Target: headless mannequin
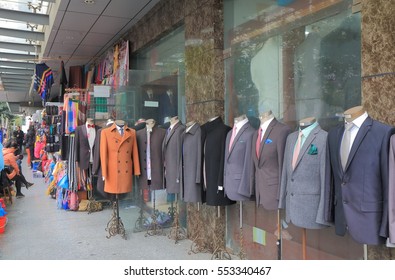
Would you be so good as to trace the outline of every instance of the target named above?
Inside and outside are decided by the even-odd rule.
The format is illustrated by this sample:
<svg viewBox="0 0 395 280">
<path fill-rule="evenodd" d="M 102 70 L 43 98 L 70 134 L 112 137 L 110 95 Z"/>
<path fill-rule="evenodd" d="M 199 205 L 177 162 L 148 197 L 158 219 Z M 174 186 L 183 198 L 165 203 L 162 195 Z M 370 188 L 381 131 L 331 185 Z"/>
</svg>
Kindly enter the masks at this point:
<svg viewBox="0 0 395 280">
<path fill-rule="evenodd" d="M 152 128 L 155 126 L 156 122 L 154 119 L 149 119 L 147 120 L 146 121 L 146 126 L 148 131 L 152 131 Z"/>
<path fill-rule="evenodd" d="M 177 123 L 179 122 L 179 120 L 178 116 L 175 116 L 171 118 L 170 121 L 170 125 L 173 126 Z"/>
<path fill-rule="evenodd" d="M 247 118 L 245 114 L 244 114 L 240 116 L 235 118 L 234 120 L 234 124 L 235 124 L 244 120 Z"/>
<path fill-rule="evenodd" d="M 302 119 L 299 121 L 299 125 L 300 129 L 304 129 L 304 128 L 308 127 L 316 122 L 316 118 L 314 117 L 309 117 L 307 118 Z"/>
<path fill-rule="evenodd" d="M 189 122 L 186 124 L 186 132 L 188 132 L 197 122 L 194 120 Z"/>
<path fill-rule="evenodd" d="M 357 106 L 349 109 L 344 112 L 344 117 L 346 122 L 351 122 L 362 115 L 366 112 L 363 106 Z"/>
<path fill-rule="evenodd" d="M 117 126 L 122 127 L 126 124 L 125 123 L 123 120 L 116 120 L 115 123 Z"/>
<path fill-rule="evenodd" d="M 274 118 L 274 116 L 271 110 L 269 110 L 269 111 L 261 113 L 259 117 L 261 125 L 262 124 L 263 124 L 267 121 L 273 118 Z"/>
</svg>

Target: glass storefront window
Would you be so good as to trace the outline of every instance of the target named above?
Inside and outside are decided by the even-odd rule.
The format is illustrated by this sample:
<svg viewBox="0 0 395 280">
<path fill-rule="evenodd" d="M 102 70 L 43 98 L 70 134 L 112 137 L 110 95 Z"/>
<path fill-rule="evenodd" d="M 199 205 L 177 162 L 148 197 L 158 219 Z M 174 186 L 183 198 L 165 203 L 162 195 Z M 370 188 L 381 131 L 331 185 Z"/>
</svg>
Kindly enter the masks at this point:
<svg viewBox="0 0 395 280">
<path fill-rule="evenodd" d="M 131 58 L 128 85 L 123 87 L 119 87 L 115 94 L 113 99 L 108 101 L 113 104 L 113 111 L 116 116 L 128 122 L 129 126 L 133 127 L 137 130 L 144 127 L 139 125 L 144 121 L 150 119 L 154 119 L 159 126 L 163 128 L 168 128 L 170 118 L 176 116 L 185 124 L 185 98 L 184 57 L 185 39 L 183 27 L 180 27 L 156 42 L 134 54 Z M 163 186 L 156 186 L 152 189 L 140 187 L 137 179 L 133 185 L 138 187 L 133 189 L 132 198 L 136 203 L 150 214 L 152 214 L 155 206 L 158 225 L 162 227 L 171 226 L 175 208 L 176 207 L 180 217 L 181 226 L 186 226 L 186 207 L 176 195 L 167 193 Z M 147 220 L 142 223 L 152 222 L 152 219 L 146 215 Z M 176 205 L 176 197 L 178 202 Z"/>
<path fill-rule="evenodd" d="M 226 91 L 225 102 L 227 123 L 232 125 L 235 117 L 245 114 L 253 121 L 252 125 L 259 126 L 258 114 L 271 110 L 277 119 L 289 125 L 293 130 L 299 120 L 308 117 L 316 118 L 323 129 L 328 130 L 343 120 L 338 116 L 347 109 L 361 104 L 361 40 L 360 13 L 352 13 L 352 0 L 247 0 L 224 0 L 225 84 Z M 276 240 L 277 228 L 277 213 L 255 207 L 255 202 L 244 204 L 243 222 L 245 246 L 250 258 L 277 258 Z M 324 230 L 307 230 L 307 245 L 312 258 L 346 258 L 357 259 L 362 257 L 362 246 L 353 242 L 351 238 L 336 236 L 332 227 Z M 286 236 L 283 236 L 283 259 L 301 258 L 301 246 L 304 235 L 301 230 L 291 224 L 286 226 Z M 238 241 L 239 231 L 239 211 L 236 205 L 228 208 L 227 244 L 237 251 L 240 245 Z M 258 243 L 253 237 L 257 232 L 264 237 L 265 242 Z"/>
</svg>

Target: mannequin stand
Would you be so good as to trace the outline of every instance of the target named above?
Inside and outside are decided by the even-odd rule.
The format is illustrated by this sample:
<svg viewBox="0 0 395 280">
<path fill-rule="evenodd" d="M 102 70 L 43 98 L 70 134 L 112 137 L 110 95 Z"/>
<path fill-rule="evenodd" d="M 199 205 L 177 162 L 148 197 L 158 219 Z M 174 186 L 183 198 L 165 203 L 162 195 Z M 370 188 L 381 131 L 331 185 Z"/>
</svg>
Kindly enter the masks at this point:
<svg viewBox="0 0 395 280">
<path fill-rule="evenodd" d="M 246 259 L 246 254 L 244 250 L 244 244 L 243 227 L 243 220 L 242 201 L 240 201 L 240 214 L 239 235 L 240 251 L 238 255 L 241 261 Z"/>
<path fill-rule="evenodd" d="M 302 252 L 303 260 L 307 260 L 307 252 L 306 254 L 307 248 L 306 248 L 307 246 L 307 241 L 306 243 L 307 237 L 306 228 L 303 228 L 302 231 Z"/>
<path fill-rule="evenodd" d="M 192 239 L 191 250 L 187 253 L 189 254 L 193 253 L 195 254 L 203 252 L 207 252 L 207 250 L 205 247 L 204 230 L 204 226 L 202 225 L 202 221 L 200 215 L 200 204 L 198 201 L 197 206 L 197 213 L 195 219 L 197 222 L 195 225 L 194 231 L 194 235 Z"/>
<path fill-rule="evenodd" d="M 109 238 L 118 234 L 119 234 L 123 237 L 122 238 L 126 240 L 126 235 L 124 226 L 121 219 L 119 215 L 119 205 L 118 194 L 116 194 L 116 197 L 114 202 L 113 203 L 113 212 L 112 217 L 108 223 L 107 222 L 107 226 L 105 230 L 109 232 L 108 236 L 105 237 Z"/>
<path fill-rule="evenodd" d="M 147 227 L 146 225 L 147 231 L 145 237 L 149 236 L 162 235 L 163 235 L 163 230 L 162 226 L 159 225 L 157 219 L 156 200 L 156 195 L 154 190 L 153 195 L 153 211 L 151 217 L 152 221 L 151 222 Z"/>
<path fill-rule="evenodd" d="M 230 260 L 231 258 L 230 254 L 229 253 L 226 249 L 225 242 L 224 243 L 225 229 L 225 225 L 222 219 L 221 218 L 220 210 L 220 206 L 217 206 L 218 213 L 217 214 L 217 220 L 215 224 L 217 225 L 215 229 L 214 230 L 214 245 L 216 246 L 211 258 L 211 259 L 220 260 Z"/>
<path fill-rule="evenodd" d="M 168 236 L 169 239 L 171 239 L 175 240 L 175 244 L 177 244 L 179 240 L 181 240 L 186 239 L 186 234 L 185 230 L 181 227 L 180 228 L 179 219 L 179 215 L 177 205 L 178 207 L 178 197 L 176 193 L 175 195 L 175 199 L 174 216 L 173 225 Z"/>
<path fill-rule="evenodd" d="M 145 230 L 145 226 L 144 225 L 147 220 L 146 216 L 145 218 L 143 207 L 144 209 L 143 196 L 143 189 L 140 189 L 140 197 L 139 202 L 140 200 L 140 205 L 139 216 L 135 223 L 135 227 L 134 232 L 140 232 Z"/>
</svg>

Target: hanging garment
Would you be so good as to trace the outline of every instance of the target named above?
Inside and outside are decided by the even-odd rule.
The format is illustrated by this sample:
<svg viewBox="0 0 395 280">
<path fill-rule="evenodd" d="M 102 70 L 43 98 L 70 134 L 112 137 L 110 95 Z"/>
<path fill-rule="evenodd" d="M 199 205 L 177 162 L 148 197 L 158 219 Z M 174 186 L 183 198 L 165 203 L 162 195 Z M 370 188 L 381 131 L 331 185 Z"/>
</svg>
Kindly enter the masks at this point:
<svg viewBox="0 0 395 280">
<path fill-rule="evenodd" d="M 33 87 L 36 92 L 40 95 L 42 100 L 44 101 L 48 100 L 49 96 L 49 91 L 54 82 L 52 69 L 49 67 L 44 63 L 39 63 L 41 64 L 36 64 L 35 71 L 34 85 Z"/>
</svg>

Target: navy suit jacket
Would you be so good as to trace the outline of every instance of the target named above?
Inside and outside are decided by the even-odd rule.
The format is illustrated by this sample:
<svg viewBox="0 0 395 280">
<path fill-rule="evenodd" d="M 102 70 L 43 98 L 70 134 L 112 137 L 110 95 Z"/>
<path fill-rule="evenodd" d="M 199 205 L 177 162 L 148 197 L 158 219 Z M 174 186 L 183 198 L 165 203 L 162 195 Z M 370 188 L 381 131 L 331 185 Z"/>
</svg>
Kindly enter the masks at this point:
<svg viewBox="0 0 395 280">
<path fill-rule="evenodd" d="M 374 120 L 369 117 L 362 124 L 354 141 L 351 149 L 346 167 L 344 171 L 341 165 L 340 154 L 340 147 L 344 130 L 344 125 L 340 125 L 329 131 L 328 138 L 328 151 L 330 155 L 332 180 L 331 187 L 326 190 L 326 194 L 328 197 L 326 208 L 328 221 L 334 221 L 336 233 L 338 235 L 344 236 L 347 230 L 355 241 L 362 244 L 376 245 L 383 244 L 388 236 L 388 166 L 389 140 L 392 133 L 393 135 L 393 128 L 387 125 Z"/>
</svg>

